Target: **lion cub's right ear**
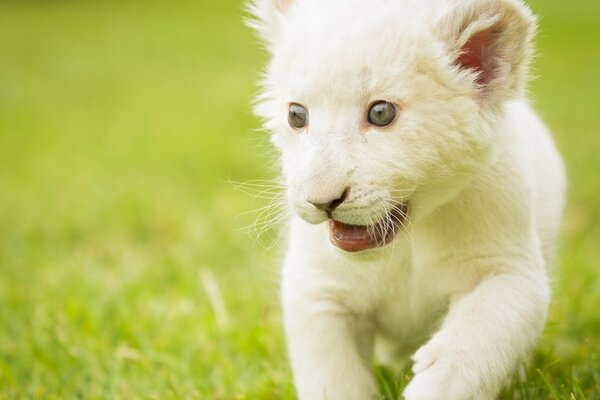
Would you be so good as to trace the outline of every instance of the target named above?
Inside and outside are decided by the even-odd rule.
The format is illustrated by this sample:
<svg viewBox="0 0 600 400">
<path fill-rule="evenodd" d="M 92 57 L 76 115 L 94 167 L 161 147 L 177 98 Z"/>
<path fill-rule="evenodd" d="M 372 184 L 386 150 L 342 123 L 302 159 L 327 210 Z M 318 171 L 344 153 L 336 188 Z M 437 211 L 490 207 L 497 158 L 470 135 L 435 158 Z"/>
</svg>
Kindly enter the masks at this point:
<svg viewBox="0 0 600 400">
<path fill-rule="evenodd" d="M 268 49 L 271 50 L 279 36 L 284 17 L 287 12 L 294 2 L 294 0 L 250 0 L 247 4 L 247 9 L 251 17 L 246 20 L 247 25 L 255 30 L 259 36 L 266 44 Z"/>
</svg>

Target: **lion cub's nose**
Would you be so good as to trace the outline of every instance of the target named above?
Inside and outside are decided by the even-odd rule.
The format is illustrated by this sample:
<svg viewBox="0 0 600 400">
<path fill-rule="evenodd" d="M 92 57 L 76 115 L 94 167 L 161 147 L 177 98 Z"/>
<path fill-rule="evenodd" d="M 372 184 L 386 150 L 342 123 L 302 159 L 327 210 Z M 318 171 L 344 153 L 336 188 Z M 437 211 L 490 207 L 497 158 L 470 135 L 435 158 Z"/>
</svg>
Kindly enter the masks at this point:
<svg viewBox="0 0 600 400">
<path fill-rule="evenodd" d="M 341 204 L 347 199 L 350 191 L 349 187 L 344 189 L 341 195 L 334 199 L 329 201 L 324 202 L 320 202 L 308 200 L 308 202 L 314 205 L 318 209 L 326 212 L 329 214 L 332 212 Z"/>
</svg>

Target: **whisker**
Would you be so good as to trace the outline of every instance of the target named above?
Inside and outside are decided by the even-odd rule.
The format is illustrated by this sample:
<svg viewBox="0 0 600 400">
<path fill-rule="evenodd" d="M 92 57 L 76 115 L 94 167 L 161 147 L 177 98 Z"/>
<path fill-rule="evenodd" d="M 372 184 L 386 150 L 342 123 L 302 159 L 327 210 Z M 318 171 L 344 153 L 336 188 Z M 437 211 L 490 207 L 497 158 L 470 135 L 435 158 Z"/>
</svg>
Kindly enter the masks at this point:
<svg viewBox="0 0 600 400">
<path fill-rule="evenodd" d="M 244 211 L 236 216 L 239 217 L 250 214 L 255 214 L 254 221 L 250 224 L 240 229 L 253 237 L 253 244 L 268 249 L 275 245 L 279 238 L 279 235 L 273 234 L 271 230 L 289 219 L 290 213 L 287 205 L 286 190 L 286 186 L 277 180 L 251 180 L 243 182 L 228 180 L 228 183 L 232 185 L 234 190 L 239 191 L 251 197 L 251 201 L 258 200 L 267 200 L 266 204 L 252 210 Z"/>
</svg>

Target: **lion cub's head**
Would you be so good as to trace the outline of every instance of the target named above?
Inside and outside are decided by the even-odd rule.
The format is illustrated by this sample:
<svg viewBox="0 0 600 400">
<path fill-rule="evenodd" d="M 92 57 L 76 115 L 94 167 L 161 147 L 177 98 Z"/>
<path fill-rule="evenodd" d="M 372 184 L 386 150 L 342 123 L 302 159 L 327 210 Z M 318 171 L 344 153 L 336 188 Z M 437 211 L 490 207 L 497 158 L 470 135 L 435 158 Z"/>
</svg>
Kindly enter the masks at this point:
<svg viewBox="0 0 600 400">
<path fill-rule="evenodd" d="M 525 79 L 535 21 L 529 10 L 518 0 L 384 0 L 375 2 L 364 0 L 257 0 L 249 6 L 255 17 L 252 23 L 266 43 L 271 56 L 257 110 L 273 133 L 272 140 L 281 151 L 282 168 L 288 187 L 289 201 L 294 211 L 306 221 L 317 224 L 329 220 L 332 243 L 347 251 L 360 251 L 389 243 L 410 218 L 417 218 L 452 198 L 493 156 L 496 143 L 503 139 L 497 126 L 505 102 L 520 95 Z"/>
</svg>

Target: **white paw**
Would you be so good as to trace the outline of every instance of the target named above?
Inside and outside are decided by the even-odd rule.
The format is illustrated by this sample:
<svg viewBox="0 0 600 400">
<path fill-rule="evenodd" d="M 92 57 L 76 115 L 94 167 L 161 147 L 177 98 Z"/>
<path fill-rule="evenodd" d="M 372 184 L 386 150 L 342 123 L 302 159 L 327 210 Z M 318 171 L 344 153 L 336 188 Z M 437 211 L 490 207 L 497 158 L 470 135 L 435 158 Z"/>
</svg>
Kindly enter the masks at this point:
<svg viewBox="0 0 600 400">
<path fill-rule="evenodd" d="M 431 367 L 441 358 L 443 359 L 444 351 L 447 351 L 451 347 L 451 342 L 439 334 L 435 336 L 427 343 L 417 350 L 417 352 L 411 357 L 414 363 L 412 369 L 415 375 L 417 375 L 422 372 Z"/>
<path fill-rule="evenodd" d="M 413 369 L 415 375 L 403 393 L 406 400 L 483 400 L 491 397 L 480 392 L 481 381 L 472 367 L 472 358 L 462 349 L 456 341 L 451 340 L 441 332 L 436 335 L 426 344 L 419 349 L 412 357 L 414 362 Z"/>
</svg>

